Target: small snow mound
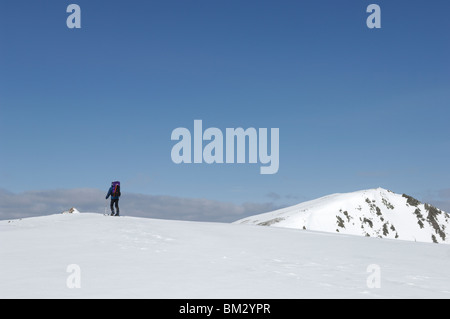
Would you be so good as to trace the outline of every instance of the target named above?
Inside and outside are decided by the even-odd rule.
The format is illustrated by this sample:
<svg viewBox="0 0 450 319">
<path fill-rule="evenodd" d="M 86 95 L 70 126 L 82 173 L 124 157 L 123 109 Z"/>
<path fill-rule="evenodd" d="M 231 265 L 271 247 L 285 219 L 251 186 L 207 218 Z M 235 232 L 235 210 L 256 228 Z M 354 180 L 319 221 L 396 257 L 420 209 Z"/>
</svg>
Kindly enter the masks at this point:
<svg viewBox="0 0 450 319">
<path fill-rule="evenodd" d="M 77 214 L 81 213 L 75 208 L 73 207 L 68 210 L 62 212 L 62 214 Z"/>
</svg>

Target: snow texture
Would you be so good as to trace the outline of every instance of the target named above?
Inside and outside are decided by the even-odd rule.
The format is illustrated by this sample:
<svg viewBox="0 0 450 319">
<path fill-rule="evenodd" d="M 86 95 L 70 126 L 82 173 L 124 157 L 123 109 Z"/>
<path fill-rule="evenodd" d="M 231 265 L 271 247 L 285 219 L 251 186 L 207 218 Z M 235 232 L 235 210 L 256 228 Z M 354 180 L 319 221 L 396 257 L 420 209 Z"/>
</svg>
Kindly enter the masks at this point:
<svg viewBox="0 0 450 319">
<path fill-rule="evenodd" d="M 112 217 L 91 213 L 61 214 L 0 222 L 0 298 L 289 298 L 450 298 L 450 246 L 357 236 L 305 230 L 237 224 L 173 221 L 131 217 Z M 78 286 L 74 287 L 70 283 L 76 274 Z M 319 218 L 305 225 L 323 221 Z"/>
</svg>

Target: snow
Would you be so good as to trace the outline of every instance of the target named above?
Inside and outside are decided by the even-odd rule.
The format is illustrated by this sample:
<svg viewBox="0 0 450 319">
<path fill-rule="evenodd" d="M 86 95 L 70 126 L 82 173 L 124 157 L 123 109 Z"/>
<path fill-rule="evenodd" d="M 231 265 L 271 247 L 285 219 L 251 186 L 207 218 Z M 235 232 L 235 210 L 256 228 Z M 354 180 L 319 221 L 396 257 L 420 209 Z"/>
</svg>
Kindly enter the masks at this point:
<svg viewBox="0 0 450 319">
<path fill-rule="evenodd" d="M 439 210 L 435 217 L 437 222 L 433 225 L 429 209 L 423 204 L 409 204 L 406 197 L 381 188 L 365 190 L 349 193 L 329 195 L 321 198 L 278 210 L 245 218 L 234 223 L 254 224 L 268 226 L 322 231 L 355 235 L 415 241 L 428 242 L 450 243 L 450 216 L 446 213 Z"/>
<path fill-rule="evenodd" d="M 266 298 L 450 298 L 450 246 L 294 229 L 237 224 L 173 221 L 131 217 L 112 217 L 91 213 L 61 214 L 0 222 L 0 298 Z M 78 266 L 80 288 L 69 288 L 68 282 Z M 374 277 L 380 288 L 373 287 L 370 283 Z"/>
<path fill-rule="evenodd" d="M 62 212 L 62 214 L 77 214 L 81 213 L 75 208 L 73 207 L 68 210 Z"/>
</svg>

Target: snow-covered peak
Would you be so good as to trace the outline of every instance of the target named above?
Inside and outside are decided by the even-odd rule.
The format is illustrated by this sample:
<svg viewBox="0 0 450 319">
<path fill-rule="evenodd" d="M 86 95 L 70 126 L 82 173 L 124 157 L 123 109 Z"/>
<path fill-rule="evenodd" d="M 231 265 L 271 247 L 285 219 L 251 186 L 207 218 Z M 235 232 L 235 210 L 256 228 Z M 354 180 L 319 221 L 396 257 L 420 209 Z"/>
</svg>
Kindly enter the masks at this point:
<svg viewBox="0 0 450 319">
<path fill-rule="evenodd" d="M 330 195 L 271 212 L 248 217 L 234 222 L 270 226 L 304 229 L 374 237 L 398 239 L 426 242 L 443 243 L 450 243 L 450 234 L 448 230 L 450 222 L 450 215 L 428 204 L 424 204 L 410 196 L 397 194 L 382 188 L 377 188 L 347 193 Z"/>
</svg>

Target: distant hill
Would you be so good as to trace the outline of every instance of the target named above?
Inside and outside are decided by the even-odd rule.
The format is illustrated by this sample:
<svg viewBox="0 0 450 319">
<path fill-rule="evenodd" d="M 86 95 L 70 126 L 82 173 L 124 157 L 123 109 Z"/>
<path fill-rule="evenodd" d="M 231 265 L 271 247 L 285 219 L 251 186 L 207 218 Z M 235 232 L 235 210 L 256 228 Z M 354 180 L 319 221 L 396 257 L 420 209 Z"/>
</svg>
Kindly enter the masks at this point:
<svg viewBox="0 0 450 319">
<path fill-rule="evenodd" d="M 341 194 L 334 194 L 286 208 L 245 218 L 234 222 L 239 223 L 312 230 L 375 237 L 438 243 L 449 243 L 449 214 L 431 205 L 422 203 L 410 196 L 398 194 L 382 188 L 373 189 Z"/>
</svg>

